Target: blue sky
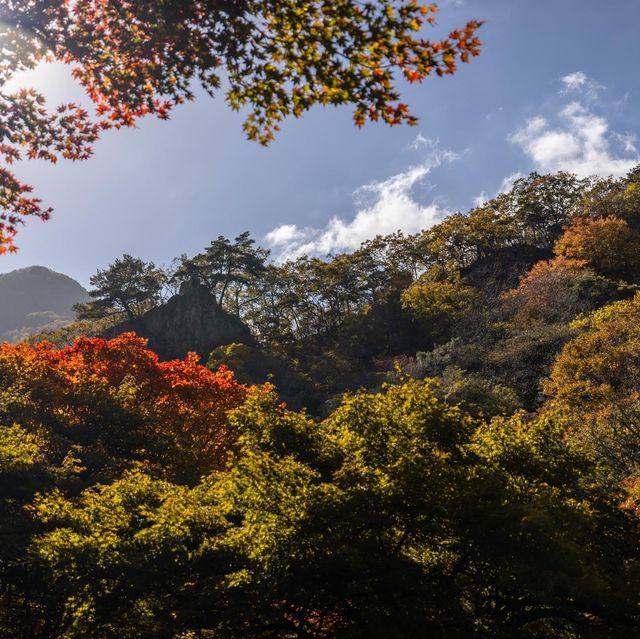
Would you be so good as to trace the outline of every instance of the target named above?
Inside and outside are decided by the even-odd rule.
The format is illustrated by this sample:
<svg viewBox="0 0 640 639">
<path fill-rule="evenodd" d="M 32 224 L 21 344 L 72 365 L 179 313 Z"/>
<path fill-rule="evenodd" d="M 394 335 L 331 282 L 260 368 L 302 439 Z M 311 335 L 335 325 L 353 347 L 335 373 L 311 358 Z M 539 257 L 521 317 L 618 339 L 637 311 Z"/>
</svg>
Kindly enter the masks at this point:
<svg viewBox="0 0 640 639">
<path fill-rule="evenodd" d="M 17 255 L 0 256 L 0 273 L 37 263 L 70 275 L 86 285 L 90 275 L 126 252 L 163 265 L 181 253 L 194 254 L 220 234 L 232 237 L 245 230 L 280 256 L 348 250 L 373 234 L 401 229 L 412 232 L 433 223 L 450 211 L 469 209 L 478 198 L 495 195 L 513 175 L 563 169 L 580 173 L 620 174 L 640 161 L 640 87 L 638 83 L 640 0 L 447 0 L 442 2 L 437 35 L 474 17 L 488 21 L 481 31 L 483 54 L 450 78 L 432 80 L 406 89 L 405 97 L 421 120 L 418 127 L 353 126 L 349 109 L 316 109 L 298 121 L 289 121 L 274 143 L 266 149 L 244 139 L 240 115 L 230 112 L 222 99 L 201 98 L 176 110 L 170 122 L 144 120 L 137 129 L 109 133 L 96 145 L 95 156 L 88 162 L 50 166 L 33 162 L 18 168 L 20 178 L 35 184 L 37 194 L 56 210 L 50 222 L 32 221 L 19 231 Z M 62 68 L 46 67 L 27 79 L 41 88 L 54 103 L 79 94 Z"/>
</svg>

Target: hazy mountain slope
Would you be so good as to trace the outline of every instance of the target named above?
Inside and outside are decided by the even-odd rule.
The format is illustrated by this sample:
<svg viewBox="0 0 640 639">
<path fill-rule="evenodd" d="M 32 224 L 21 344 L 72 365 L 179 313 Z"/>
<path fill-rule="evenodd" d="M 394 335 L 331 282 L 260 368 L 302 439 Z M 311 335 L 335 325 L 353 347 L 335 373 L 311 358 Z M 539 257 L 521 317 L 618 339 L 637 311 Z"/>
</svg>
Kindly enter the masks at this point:
<svg viewBox="0 0 640 639">
<path fill-rule="evenodd" d="M 72 308 L 74 304 L 87 299 L 87 292 L 79 283 L 67 276 L 40 266 L 34 266 L 0 274 L 0 341 L 16 341 L 46 327 L 51 328 L 64 325 L 74 318 Z"/>
</svg>

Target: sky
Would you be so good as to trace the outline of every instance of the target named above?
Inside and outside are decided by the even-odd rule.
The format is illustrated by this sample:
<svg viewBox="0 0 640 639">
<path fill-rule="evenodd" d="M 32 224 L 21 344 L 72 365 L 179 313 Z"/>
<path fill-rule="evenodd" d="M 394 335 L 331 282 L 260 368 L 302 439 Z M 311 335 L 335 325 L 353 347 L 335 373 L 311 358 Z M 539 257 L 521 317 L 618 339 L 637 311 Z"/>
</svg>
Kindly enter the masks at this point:
<svg viewBox="0 0 640 639">
<path fill-rule="evenodd" d="M 621 175 L 640 162 L 640 86 L 638 82 L 640 0 L 441 0 L 439 24 L 431 36 L 441 36 L 472 18 L 487 20 L 479 33 L 484 43 L 481 54 L 452 77 L 427 79 L 423 84 L 403 88 L 403 98 L 421 120 L 417 127 L 388 127 L 380 123 L 354 128 L 350 108 L 316 108 L 301 119 L 289 121 L 267 149 L 244 139 L 241 115 L 229 111 L 221 94 L 216 100 L 200 94 L 194 102 L 178 107 L 169 121 L 144 120 L 134 129 L 108 132 L 95 146 L 95 156 L 86 162 L 51 165 L 33 161 L 17 167 L 18 177 L 34 185 L 36 194 L 55 210 L 50 222 L 31 221 L 18 232 L 18 254 L 0 256 L 0 273 L 36 264 L 70 275 L 87 286 L 90 276 L 126 253 L 164 265 L 183 253 L 194 255 L 220 234 L 232 238 L 248 229 L 259 244 L 271 248 L 274 259 L 352 250 L 369 237 L 398 230 L 410 233 L 430 226 L 451 212 L 465 210 L 507 188 L 516 177 L 532 172 L 572 171 L 579 175 Z M 83 97 L 64 68 L 49 65 L 18 81 L 41 89 L 53 104 Z"/>
</svg>

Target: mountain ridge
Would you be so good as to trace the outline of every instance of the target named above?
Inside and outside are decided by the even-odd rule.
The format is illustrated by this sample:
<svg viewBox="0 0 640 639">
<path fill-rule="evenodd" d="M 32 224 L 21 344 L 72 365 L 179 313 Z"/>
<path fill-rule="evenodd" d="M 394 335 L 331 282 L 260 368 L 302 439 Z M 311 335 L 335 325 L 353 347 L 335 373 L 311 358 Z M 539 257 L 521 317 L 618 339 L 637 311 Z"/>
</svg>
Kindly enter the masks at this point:
<svg viewBox="0 0 640 639">
<path fill-rule="evenodd" d="M 66 275 L 40 265 L 34 265 L 0 274 L 0 341 L 16 342 L 42 330 L 57 328 L 74 320 L 73 304 L 88 300 L 88 293 L 80 283 Z"/>
</svg>

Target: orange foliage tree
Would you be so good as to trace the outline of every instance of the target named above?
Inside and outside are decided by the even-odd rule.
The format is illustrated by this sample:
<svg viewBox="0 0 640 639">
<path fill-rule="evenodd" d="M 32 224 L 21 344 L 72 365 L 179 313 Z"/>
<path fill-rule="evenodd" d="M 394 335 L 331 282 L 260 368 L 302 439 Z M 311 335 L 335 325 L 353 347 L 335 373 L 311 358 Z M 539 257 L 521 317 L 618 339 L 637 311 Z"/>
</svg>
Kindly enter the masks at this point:
<svg viewBox="0 0 640 639">
<path fill-rule="evenodd" d="M 108 479 L 132 463 L 139 463 L 151 470 L 163 468 L 173 479 L 196 480 L 200 475 L 224 464 L 227 449 L 235 438 L 227 420 L 228 411 L 239 406 L 245 399 L 246 387 L 236 381 L 232 373 L 222 366 L 216 373 L 198 364 L 198 357 L 191 353 L 186 359 L 163 362 L 146 346 L 146 341 L 131 332 L 112 340 L 80 338 L 72 346 L 57 350 L 49 343 L 0 345 L 0 423 L 20 425 L 28 431 L 43 434 L 48 442 L 49 460 L 81 478 Z"/>
<path fill-rule="evenodd" d="M 585 260 L 589 266 L 606 275 L 624 277 L 640 267 L 640 236 L 630 228 L 627 222 L 614 216 L 598 219 L 588 219 L 576 218 L 556 243 L 554 249 L 555 254 L 575 259 Z"/>
<path fill-rule="evenodd" d="M 508 291 L 502 295 L 502 303 L 518 324 L 567 322 L 580 313 L 588 312 L 611 298 L 616 288 L 614 283 L 587 267 L 584 260 L 569 259 L 560 255 L 551 260 L 537 262 L 521 280 L 517 288 Z"/>
<path fill-rule="evenodd" d="M 314 105 L 354 105 L 354 122 L 360 127 L 367 120 L 413 124 L 417 121 L 399 95 L 398 77 L 415 84 L 432 75 L 453 75 L 459 63 L 479 54 L 478 21 L 471 21 L 438 40 L 425 39 L 424 27 L 434 25 L 438 6 L 415 0 L 137 0 L 38 0 L 8 0 L 1 3 L 0 43 L 4 52 L 0 76 L 0 117 L 5 134 L 0 145 L 0 156 L 7 165 L 26 156 L 54 161 L 61 157 L 77 160 L 86 158 L 103 127 L 133 125 L 137 119 L 150 113 L 166 119 L 172 107 L 192 98 L 196 82 L 213 96 L 225 78 L 227 103 L 234 109 L 248 108 L 244 129 L 250 139 L 268 144 L 285 116 L 299 117 Z M 73 103 L 51 112 L 46 109 L 43 96 L 32 90 L 11 93 L 2 89 L 15 72 L 31 68 L 43 60 L 57 60 L 72 65 L 75 75 L 96 106 L 97 120 Z M 50 211 L 30 195 L 31 187 L 20 182 L 7 167 L 0 167 L 0 252 L 12 249 L 16 227 L 27 216 L 48 217 Z"/>
</svg>

